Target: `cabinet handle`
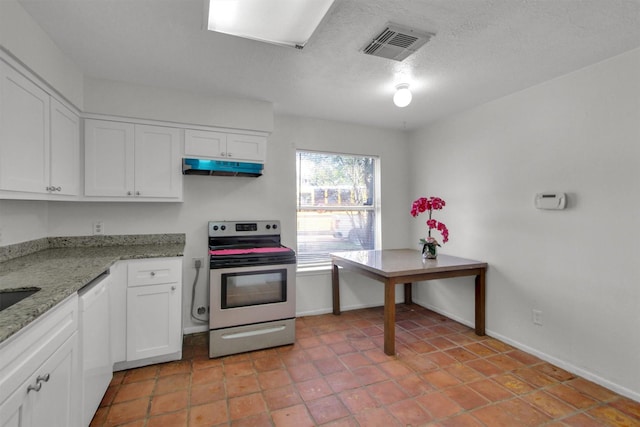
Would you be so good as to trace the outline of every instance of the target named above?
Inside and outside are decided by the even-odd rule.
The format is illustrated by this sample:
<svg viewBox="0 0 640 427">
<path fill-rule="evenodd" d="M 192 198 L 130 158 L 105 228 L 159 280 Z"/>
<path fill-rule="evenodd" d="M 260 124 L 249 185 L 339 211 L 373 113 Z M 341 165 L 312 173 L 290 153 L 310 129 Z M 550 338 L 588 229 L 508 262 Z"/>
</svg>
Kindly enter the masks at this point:
<svg viewBox="0 0 640 427">
<path fill-rule="evenodd" d="M 42 387 L 42 383 L 41 382 L 37 382 L 35 386 L 33 385 L 29 385 L 27 389 L 27 393 L 31 392 L 32 391 L 39 392 Z"/>
<path fill-rule="evenodd" d="M 175 286 L 171 286 L 171 290 L 174 291 L 176 290 L 176 286 L 174 285 Z"/>
<path fill-rule="evenodd" d="M 44 189 L 47 191 L 52 191 L 54 187 L 50 186 L 48 186 Z"/>
<path fill-rule="evenodd" d="M 223 157 L 225 157 L 227 154 L 228 153 L 222 152 L 219 154 Z"/>
<path fill-rule="evenodd" d="M 140 192 L 138 191 L 136 191 L 136 196 L 140 196 Z"/>
<path fill-rule="evenodd" d="M 39 392 L 41 390 L 43 381 L 44 382 L 48 382 L 50 378 L 50 374 L 48 373 L 44 375 L 39 375 L 36 379 L 36 384 L 34 385 L 29 385 L 27 389 L 27 394 L 31 391 Z"/>
<path fill-rule="evenodd" d="M 55 191 L 61 191 L 61 187 L 57 186 L 59 187 L 55 187 Z"/>
<path fill-rule="evenodd" d="M 156 274 L 154 271 L 151 271 L 150 274 L 153 278 Z"/>
<path fill-rule="evenodd" d="M 127 193 L 127 196 L 131 196 L 132 194 L 131 190 L 130 192 L 129 190 Z"/>
<path fill-rule="evenodd" d="M 232 157 L 232 153 L 228 152 L 227 155 L 227 157 Z"/>
</svg>

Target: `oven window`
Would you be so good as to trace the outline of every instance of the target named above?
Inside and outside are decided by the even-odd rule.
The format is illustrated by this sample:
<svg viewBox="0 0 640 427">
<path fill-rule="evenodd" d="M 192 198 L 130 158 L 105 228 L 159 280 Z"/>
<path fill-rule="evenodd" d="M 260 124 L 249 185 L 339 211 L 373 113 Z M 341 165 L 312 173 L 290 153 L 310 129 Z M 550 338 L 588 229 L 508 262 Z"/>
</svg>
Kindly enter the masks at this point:
<svg viewBox="0 0 640 427">
<path fill-rule="evenodd" d="M 221 274 L 222 309 L 282 302 L 286 302 L 287 270 L 284 269 L 266 271 L 248 272 Z"/>
</svg>

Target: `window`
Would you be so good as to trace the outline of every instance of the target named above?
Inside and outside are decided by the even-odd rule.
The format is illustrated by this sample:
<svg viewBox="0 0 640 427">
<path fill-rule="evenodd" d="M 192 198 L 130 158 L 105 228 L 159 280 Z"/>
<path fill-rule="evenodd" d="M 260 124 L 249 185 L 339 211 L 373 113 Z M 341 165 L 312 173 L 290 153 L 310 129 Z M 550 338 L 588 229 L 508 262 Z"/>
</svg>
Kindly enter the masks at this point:
<svg viewBox="0 0 640 427">
<path fill-rule="evenodd" d="M 302 151 L 298 151 L 296 164 L 297 172 L 297 251 L 298 266 L 312 266 L 326 264 L 330 261 L 329 252 L 375 249 L 378 226 L 377 199 L 377 189 L 378 161 L 376 157 Z"/>
</svg>

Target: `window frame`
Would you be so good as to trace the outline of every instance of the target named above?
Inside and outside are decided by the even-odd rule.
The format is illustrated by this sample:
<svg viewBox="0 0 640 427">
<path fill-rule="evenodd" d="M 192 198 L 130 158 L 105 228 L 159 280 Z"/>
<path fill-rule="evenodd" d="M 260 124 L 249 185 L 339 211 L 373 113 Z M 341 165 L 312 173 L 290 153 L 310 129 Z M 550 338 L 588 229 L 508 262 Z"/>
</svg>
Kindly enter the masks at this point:
<svg viewBox="0 0 640 427">
<path fill-rule="evenodd" d="M 371 154 L 353 153 L 313 150 L 298 148 L 296 150 L 296 248 L 300 246 L 298 230 L 299 217 L 298 216 L 301 211 L 325 211 L 334 212 L 357 211 L 372 211 L 374 215 L 373 229 L 374 245 L 373 250 L 378 250 L 382 247 L 381 242 L 382 231 L 381 208 L 381 160 L 380 156 Z M 324 155 L 359 157 L 366 157 L 374 160 L 373 171 L 373 188 L 372 205 L 359 205 L 342 207 L 325 205 L 317 208 L 304 206 L 301 210 L 300 199 L 300 190 L 298 159 L 299 153 L 314 153 Z M 330 270 L 331 266 L 331 260 L 329 259 L 323 261 L 307 262 L 300 263 L 298 257 L 297 272 L 311 272 L 323 270 Z"/>
</svg>

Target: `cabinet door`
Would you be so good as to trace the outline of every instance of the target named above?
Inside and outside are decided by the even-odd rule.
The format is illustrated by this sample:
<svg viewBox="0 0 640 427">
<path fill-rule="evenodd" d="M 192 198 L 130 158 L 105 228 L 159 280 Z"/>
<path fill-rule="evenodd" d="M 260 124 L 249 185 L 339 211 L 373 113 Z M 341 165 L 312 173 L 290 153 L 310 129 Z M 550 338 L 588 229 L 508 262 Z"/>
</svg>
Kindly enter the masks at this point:
<svg viewBox="0 0 640 427">
<path fill-rule="evenodd" d="M 80 424 L 78 405 L 79 397 L 79 377 L 77 373 L 77 358 L 78 350 L 77 333 L 73 334 L 41 367 L 35 374 L 39 376 L 48 376 L 48 380 L 41 382 L 41 387 L 39 391 L 29 393 L 29 404 L 32 420 L 31 426 L 69 427 Z M 35 384 L 37 380 L 31 380 Z"/>
<path fill-rule="evenodd" d="M 50 185 L 53 187 L 52 194 L 72 195 L 78 195 L 79 191 L 79 117 L 55 99 L 51 98 L 51 114 L 50 118 L 51 122 L 50 149 Z"/>
<path fill-rule="evenodd" d="M 266 145 L 266 137 L 253 135 L 229 134 L 227 138 L 227 158 L 235 160 L 245 160 L 263 162 L 265 161 Z"/>
<path fill-rule="evenodd" d="M 140 197 L 158 197 L 177 198 L 181 196 L 182 183 L 181 162 L 180 152 L 181 148 L 181 130 L 167 127 L 135 125 L 135 196 Z"/>
<path fill-rule="evenodd" d="M 225 158 L 226 156 L 227 134 L 219 132 L 189 130 L 185 130 L 185 156 L 217 158 Z"/>
<path fill-rule="evenodd" d="M 28 384 L 24 383 L 0 405 L 0 427 L 25 427 L 30 426 L 29 408 L 27 404 L 27 391 Z"/>
<path fill-rule="evenodd" d="M 181 288 L 179 283 L 167 283 L 165 284 L 127 288 L 127 361 L 131 361 L 174 353 L 180 351 L 181 345 Z"/>
<path fill-rule="evenodd" d="M 49 184 L 49 95 L 28 79 L 0 60 L 0 189 L 27 192 L 46 193 L 46 188 Z"/>
<path fill-rule="evenodd" d="M 71 337 L 66 340 L 13 394 L 0 405 L 0 426 L 5 427 L 47 426 L 56 427 L 65 427 L 80 425 L 79 412 L 77 408 L 78 392 L 77 357 L 78 351 L 77 336 L 75 332 Z"/>
<path fill-rule="evenodd" d="M 85 196 L 98 196 L 133 197 L 134 187 L 134 125 L 127 123 L 93 120 L 85 120 Z"/>
</svg>

